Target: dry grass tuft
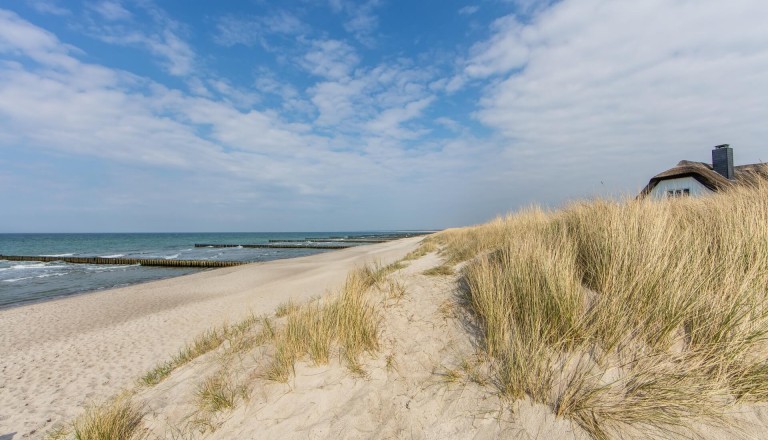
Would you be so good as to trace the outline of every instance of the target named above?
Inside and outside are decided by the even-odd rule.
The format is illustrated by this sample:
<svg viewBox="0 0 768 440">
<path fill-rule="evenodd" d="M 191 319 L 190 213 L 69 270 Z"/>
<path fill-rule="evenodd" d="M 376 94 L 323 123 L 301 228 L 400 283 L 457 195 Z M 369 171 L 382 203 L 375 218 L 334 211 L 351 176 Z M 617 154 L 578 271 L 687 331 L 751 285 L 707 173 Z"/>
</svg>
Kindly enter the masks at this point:
<svg viewBox="0 0 768 440">
<path fill-rule="evenodd" d="M 424 271 L 423 274 L 429 276 L 449 276 L 455 274 L 454 270 L 451 265 L 443 264 Z"/>
<path fill-rule="evenodd" d="M 229 375 L 220 372 L 209 377 L 199 384 L 196 391 L 197 405 L 200 410 L 205 412 L 211 414 L 227 409 L 231 409 L 235 407 L 236 401 L 239 397 L 247 398 L 247 394 L 244 387 L 235 385 Z"/>
<path fill-rule="evenodd" d="M 396 270 L 391 266 L 381 267 L 377 265 L 364 267 L 351 272 L 340 292 L 328 299 L 319 299 L 302 306 L 288 317 L 284 328 L 276 332 L 274 356 L 264 375 L 267 379 L 286 383 L 293 370 L 295 362 L 303 357 L 307 357 L 316 364 L 328 364 L 332 346 L 337 343 L 342 358 L 353 373 L 361 375 L 365 374 L 358 358 L 363 353 L 378 350 L 378 332 L 379 318 L 377 308 L 366 299 L 365 294 L 374 285 L 384 281 L 387 273 Z"/>
<path fill-rule="evenodd" d="M 452 384 L 457 383 L 463 379 L 463 375 L 461 370 L 457 368 L 452 368 L 444 366 L 433 372 L 433 374 L 439 377 L 441 381 L 447 384 Z"/>
<path fill-rule="evenodd" d="M 160 364 L 145 374 L 141 379 L 141 383 L 151 386 L 160 382 L 168 376 L 172 371 L 196 358 L 217 348 L 223 343 L 228 340 L 234 340 L 238 339 L 243 349 L 249 346 L 248 341 L 243 338 L 256 323 L 265 323 L 265 318 L 261 318 L 251 315 L 234 326 L 225 325 L 220 328 L 215 328 L 200 335 L 190 344 L 181 349 L 178 354 L 171 359 Z"/>
<path fill-rule="evenodd" d="M 127 440 L 139 438 L 142 433 L 141 426 L 144 414 L 140 407 L 134 403 L 127 397 L 119 397 L 101 406 L 92 406 L 87 408 L 84 414 L 74 421 L 72 428 L 75 440 L 112 440 L 116 439 Z"/>
<path fill-rule="evenodd" d="M 398 300 L 402 299 L 406 294 L 406 289 L 405 285 L 402 281 L 396 280 L 387 280 L 387 294 L 388 298 Z"/>
<path fill-rule="evenodd" d="M 437 250 L 437 245 L 432 237 L 426 237 L 421 243 L 419 247 L 415 250 L 407 254 L 403 259 L 403 261 L 409 261 L 418 259 L 428 254 Z"/>
<path fill-rule="evenodd" d="M 394 351 L 386 356 L 385 363 L 387 371 L 390 372 L 394 371 L 399 372 L 399 367 Z"/>
<path fill-rule="evenodd" d="M 291 300 L 286 302 L 279 305 L 278 306 L 275 311 L 275 317 L 279 318 L 287 316 L 299 310 L 299 305 L 295 303 Z"/>
<path fill-rule="evenodd" d="M 765 360 L 768 329 L 768 181 L 750 188 L 740 188 L 703 198 L 580 202 L 553 213 L 533 208 L 477 227 L 446 231 L 436 236 L 449 263 L 469 261 L 461 276 L 466 298 L 482 329 L 484 348 L 494 361 L 494 384 L 509 399 L 528 398 L 551 406 L 557 415 L 573 419 L 596 438 L 608 438 L 628 427 L 650 427 L 663 430 L 684 429 L 692 419 L 719 424 L 734 401 L 768 401 L 768 364 Z"/>
</svg>

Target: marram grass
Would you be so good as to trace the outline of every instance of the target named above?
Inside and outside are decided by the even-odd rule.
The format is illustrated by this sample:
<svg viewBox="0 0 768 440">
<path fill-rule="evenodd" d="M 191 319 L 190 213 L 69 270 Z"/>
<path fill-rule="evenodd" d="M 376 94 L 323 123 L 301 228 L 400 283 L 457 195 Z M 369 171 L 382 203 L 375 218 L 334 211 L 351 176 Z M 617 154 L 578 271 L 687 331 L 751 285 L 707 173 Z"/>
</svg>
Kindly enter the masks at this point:
<svg viewBox="0 0 768 440">
<path fill-rule="evenodd" d="M 98 406 L 92 406 L 87 408 L 84 414 L 73 422 L 72 429 L 75 440 L 133 440 L 141 437 L 141 426 L 144 415 L 140 407 L 131 401 L 129 397 L 121 396 L 108 403 Z"/>
<path fill-rule="evenodd" d="M 482 328 L 485 349 L 495 361 L 495 382 L 502 394 L 512 399 L 529 398 L 551 406 L 557 415 L 573 419 L 596 438 L 611 438 L 627 428 L 648 429 L 664 433 L 681 432 L 694 420 L 720 424 L 734 402 L 768 400 L 768 187 L 765 181 L 752 187 L 735 189 L 703 198 L 579 202 L 552 213 L 533 208 L 480 226 L 445 231 L 436 238 L 449 262 L 469 261 L 461 276 L 464 293 Z"/>
<path fill-rule="evenodd" d="M 373 285 L 383 282 L 387 274 L 396 270 L 397 266 L 365 266 L 350 273 L 340 291 L 329 298 L 313 300 L 299 307 L 286 317 L 287 321 L 283 327 L 276 332 L 274 340 L 274 357 L 264 376 L 271 380 L 286 382 L 292 373 L 295 362 L 307 356 L 315 364 L 328 364 L 333 344 L 337 344 L 342 358 L 353 373 L 363 374 L 358 359 L 363 352 L 372 352 L 378 349 L 378 333 L 379 317 L 377 308 L 366 297 L 366 293 Z"/>
</svg>

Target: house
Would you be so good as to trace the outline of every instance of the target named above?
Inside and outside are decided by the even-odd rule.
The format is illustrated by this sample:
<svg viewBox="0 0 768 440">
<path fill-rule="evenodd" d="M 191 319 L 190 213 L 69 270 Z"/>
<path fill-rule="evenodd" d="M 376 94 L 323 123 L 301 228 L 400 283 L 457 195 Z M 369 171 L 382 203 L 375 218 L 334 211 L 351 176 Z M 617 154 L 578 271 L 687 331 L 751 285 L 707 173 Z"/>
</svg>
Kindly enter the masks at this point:
<svg viewBox="0 0 768 440">
<path fill-rule="evenodd" d="M 684 196 L 699 196 L 709 194 L 736 185 L 747 185 L 753 183 L 761 177 L 768 178 L 768 164 L 762 163 L 733 166 L 733 149 L 727 144 L 715 146 L 712 152 L 712 164 L 683 160 L 674 167 L 660 173 L 653 177 L 641 192 L 639 198 L 650 196 L 656 198 Z"/>
</svg>

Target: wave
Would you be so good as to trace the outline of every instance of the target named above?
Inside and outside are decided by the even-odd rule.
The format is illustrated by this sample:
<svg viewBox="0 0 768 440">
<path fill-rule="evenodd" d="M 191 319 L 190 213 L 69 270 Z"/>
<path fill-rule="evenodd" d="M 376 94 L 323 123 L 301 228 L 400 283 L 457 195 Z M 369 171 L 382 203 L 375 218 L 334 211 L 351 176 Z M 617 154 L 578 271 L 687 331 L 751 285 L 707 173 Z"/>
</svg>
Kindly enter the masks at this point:
<svg viewBox="0 0 768 440">
<path fill-rule="evenodd" d="M 33 278 L 46 278 L 54 276 L 62 276 L 67 274 L 70 272 L 57 272 L 53 273 L 50 273 L 39 275 Z M 33 277 L 29 277 L 27 278 L 31 278 Z"/>
<path fill-rule="evenodd" d="M 32 269 L 47 268 L 46 264 L 42 263 L 35 263 L 31 264 L 20 264 L 11 266 L 11 269 Z"/>
<path fill-rule="evenodd" d="M 138 264 L 116 265 L 86 265 L 85 268 L 86 270 L 94 272 L 107 272 L 115 270 L 141 266 L 142 265 Z"/>
<path fill-rule="evenodd" d="M 124 256 L 126 254 L 116 254 L 112 255 L 100 256 L 100 258 L 119 258 Z"/>
<path fill-rule="evenodd" d="M 37 264 L 21 265 L 15 265 L 10 267 L 9 269 L 22 270 L 47 269 L 56 269 L 69 268 L 72 266 L 66 265 L 49 265 L 42 263 L 35 263 Z"/>
<path fill-rule="evenodd" d="M 166 260 L 178 259 L 176 258 L 178 258 L 180 254 L 177 253 L 177 254 L 162 257 Z"/>
<path fill-rule="evenodd" d="M 74 253 L 65 253 L 61 254 L 54 254 L 42 255 L 40 256 L 49 257 L 65 257 L 74 256 Z"/>
<path fill-rule="evenodd" d="M 11 283 L 34 278 L 36 277 L 20 277 L 22 278 L 9 279 L 3 280 L 1 281 Z"/>
</svg>

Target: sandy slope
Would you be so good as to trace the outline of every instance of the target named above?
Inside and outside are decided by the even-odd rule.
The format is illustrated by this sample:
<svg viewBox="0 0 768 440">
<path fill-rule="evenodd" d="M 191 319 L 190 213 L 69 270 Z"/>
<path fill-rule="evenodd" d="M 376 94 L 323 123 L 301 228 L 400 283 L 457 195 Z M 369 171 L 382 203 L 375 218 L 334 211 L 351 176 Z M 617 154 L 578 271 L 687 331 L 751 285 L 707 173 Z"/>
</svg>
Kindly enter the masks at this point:
<svg viewBox="0 0 768 440">
<path fill-rule="evenodd" d="M 271 382 L 252 374 L 264 365 L 269 352 L 260 349 L 240 354 L 238 359 L 226 361 L 221 349 L 205 356 L 178 370 L 158 386 L 144 389 L 134 397 L 149 410 L 144 425 L 150 430 L 149 438 L 226 440 L 231 439 L 530 439 L 589 439 L 588 435 L 577 425 L 555 416 L 549 407 L 524 401 L 510 403 L 501 400 L 478 355 L 477 333 L 467 312 L 459 303 L 455 276 L 430 277 L 423 274 L 424 270 L 440 264 L 442 260 L 434 253 L 413 262 L 391 276 L 404 284 L 406 294 L 400 299 L 387 297 L 386 290 L 370 293 L 381 309 L 380 352 L 364 358 L 365 377 L 356 376 L 335 358 L 327 365 L 315 366 L 300 361 L 288 385 Z M 768 408 L 764 404 L 735 407 L 731 426 L 713 427 L 692 423 L 694 430 L 682 431 L 680 438 L 698 438 L 715 440 L 768 438 Z M 235 410 L 223 410 L 201 425 L 205 415 L 195 403 L 196 386 L 222 371 L 244 380 L 248 387 L 248 399 L 239 399 Z M 622 429 L 617 438 L 669 438 L 669 431 L 650 432 L 647 427 L 631 431 Z"/>
<path fill-rule="evenodd" d="M 376 259 L 386 264 L 399 258 L 415 248 L 420 239 L 412 238 L 387 243 L 353 248 L 307 257 L 214 270 L 177 278 L 88 294 L 0 311 L 0 439 L 7 440 L 39 436 L 54 424 L 75 417 L 88 402 L 105 398 L 126 387 L 133 385 L 137 378 L 161 361 L 167 359 L 192 338 L 205 330 L 228 321 L 234 323 L 250 312 L 258 314 L 269 312 L 289 297 L 301 301 L 340 286 L 350 268 Z"/>
<path fill-rule="evenodd" d="M 422 275 L 423 271 L 441 263 L 435 254 L 430 254 L 392 275 L 406 286 L 406 295 L 400 299 L 388 298 L 385 292 L 373 293 L 382 313 L 380 354 L 363 359 L 367 377 L 354 376 L 336 359 L 324 366 L 313 366 L 305 362 L 297 363 L 295 376 L 285 385 L 257 378 L 249 380 L 249 398 L 233 410 L 222 411 L 210 425 L 200 426 L 195 399 L 195 386 L 221 368 L 222 355 L 211 354 L 179 370 L 158 386 L 141 392 L 136 398 L 150 409 L 147 423 L 155 436 L 163 438 L 248 439 L 445 439 L 547 438 L 568 439 L 587 438 L 569 422 L 555 419 L 548 407 L 515 404 L 515 414 L 499 398 L 491 385 L 474 382 L 462 367 L 476 359 L 471 329 L 466 328 L 457 301 L 454 277 L 433 277 Z M 245 361 L 229 363 L 224 367 L 229 373 L 258 364 L 263 352 L 256 350 L 241 356 Z M 449 371 L 456 371 L 456 378 Z"/>
</svg>

